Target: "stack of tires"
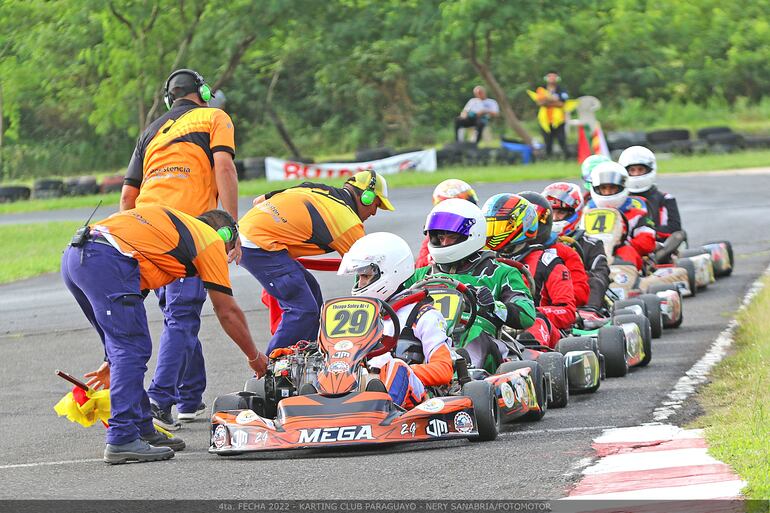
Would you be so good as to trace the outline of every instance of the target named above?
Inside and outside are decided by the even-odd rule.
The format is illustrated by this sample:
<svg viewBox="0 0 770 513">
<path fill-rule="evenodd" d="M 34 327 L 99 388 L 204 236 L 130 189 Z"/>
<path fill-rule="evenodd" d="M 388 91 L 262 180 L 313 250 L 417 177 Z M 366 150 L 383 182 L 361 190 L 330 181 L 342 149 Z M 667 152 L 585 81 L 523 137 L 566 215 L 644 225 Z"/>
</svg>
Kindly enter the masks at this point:
<svg viewBox="0 0 770 513">
<path fill-rule="evenodd" d="M 20 186 L 11 185 L 7 186 L 0 186 L 0 203 L 7 203 L 16 201 L 29 199 L 31 194 L 31 188 L 24 186 Z"/>
<path fill-rule="evenodd" d="M 36 199 L 55 198 L 63 196 L 65 190 L 64 181 L 57 179 L 39 179 L 34 182 L 33 192 L 32 196 Z"/>
</svg>

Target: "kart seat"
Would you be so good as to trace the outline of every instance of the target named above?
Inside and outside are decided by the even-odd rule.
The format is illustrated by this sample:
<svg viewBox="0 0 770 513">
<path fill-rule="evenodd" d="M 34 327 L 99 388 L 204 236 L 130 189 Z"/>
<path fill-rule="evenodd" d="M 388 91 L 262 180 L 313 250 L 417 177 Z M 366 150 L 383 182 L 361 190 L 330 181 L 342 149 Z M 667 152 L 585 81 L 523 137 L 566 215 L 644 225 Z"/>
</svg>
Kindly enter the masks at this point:
<svg viewBox="0 0 770 513">
<path fill-rule="evenodd" d="M 387 389 L 383 382 L 378 378 L 370 378 L 365 388 L 366 392 L 377 392 L 388 393 Z"/>
</svg>

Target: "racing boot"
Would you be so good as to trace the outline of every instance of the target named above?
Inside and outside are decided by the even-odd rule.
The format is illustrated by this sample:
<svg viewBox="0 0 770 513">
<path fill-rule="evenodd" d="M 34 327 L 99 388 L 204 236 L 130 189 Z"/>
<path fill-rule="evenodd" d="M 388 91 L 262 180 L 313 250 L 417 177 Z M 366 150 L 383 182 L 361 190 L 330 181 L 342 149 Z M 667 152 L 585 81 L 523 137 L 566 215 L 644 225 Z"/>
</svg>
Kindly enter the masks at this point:
<svg viewBox="0 0 770 513">
<path fill-rule="evenodd" d="M 113 444 L 106 444 L 104 452 L 103 459 L 106 463 L 113 464 L 120 464 L 132 461 L 142 462 L 166 460 L 174 457 L 174 451 L 169 447 L 155 447 L 140 439 L 137 439 L 129 443 L 117 445 Z"/>
<path fill-rule="evenodd" d="M 148 443 L 152 446 L 157 447 L 169 447 L 176 452 L 181 451 L 187 446 L 182 439 L 167 432 L 155 430 L 152 434 L 145 436 L 141 436 L 141 440 Z"/>
</svg>

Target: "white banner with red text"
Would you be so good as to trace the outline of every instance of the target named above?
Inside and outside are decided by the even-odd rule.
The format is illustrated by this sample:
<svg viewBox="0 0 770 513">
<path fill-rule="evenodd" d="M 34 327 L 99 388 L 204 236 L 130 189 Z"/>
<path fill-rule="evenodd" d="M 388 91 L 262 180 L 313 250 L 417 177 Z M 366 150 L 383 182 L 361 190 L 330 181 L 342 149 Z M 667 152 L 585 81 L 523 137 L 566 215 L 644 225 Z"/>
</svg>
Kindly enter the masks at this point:
<svg viewBox="0 0 770 513">
<path fill-rule="evenodd" d="M 307 164 L 271 157 L 265 159 L 266 178 L 271 181 L 280 180 L 331 178 L 337 178 L 348 177 L 360 171 L 373 170 L 383 175 L 417 171 L 424 172 L 434 172 L 437 168 L 435 149 L 425 150 L 396 155 L 383 159 L 366 162 L 350 163 L 329 163 Z"/>
</svg>

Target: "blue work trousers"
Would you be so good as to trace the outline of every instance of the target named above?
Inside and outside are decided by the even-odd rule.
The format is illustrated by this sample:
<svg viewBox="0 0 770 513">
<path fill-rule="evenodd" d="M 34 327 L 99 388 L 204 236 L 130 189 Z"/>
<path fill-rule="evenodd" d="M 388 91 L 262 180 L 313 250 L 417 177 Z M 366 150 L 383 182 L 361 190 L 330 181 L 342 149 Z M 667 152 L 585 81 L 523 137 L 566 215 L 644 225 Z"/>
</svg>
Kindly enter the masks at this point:
<svg viewBox="0 0 770 513">
<path fill-rule="evenodd" d="M 164 409 L 176 404 L 179 412 L 195 412 L 202 401 L 202 396 L 206 386 L 206 373 L 201 343 L 198 337 L 201 321 L 201 312 L 207 296 L 201 280 L 196 277 L 188 277 L 177 280 L 155 291 L 164 315 L 164 328 L 160 340 L 156 369 L 148 394 L 152 402 Z"/>
<path fill-rule="evenodd" d="M 152 349 L 152 344 L 141 292 L 138 262 L 134 259 L 123 255 L 114 248 L 108 245 L 87 241 L 82 248 L 68 247 L 62 256 L 62 276 L 65 284 L 102 340 L 110 366 L 111 376 L 110 396 L 111 404 L 111 415 L 105 441 L 110 444 L 123 444 L 131 442 L 143 435 L 150 435 L 154 432 L 148 396 L 144 389 L 144 377 Z"/>
<path fill-rule="evenodd" d="M 309 271 L 301 264 L 292 258 L 286 250 L 270 251 L 243 247 L 240 265 L 255 277 L 269 294 L 277 299 L 283 312 L 281 321 L 268 346 L 267 355 L 275 348 L 288 347 L 300 340 L 316 340 L 319 328 L 320 311 L 323 300 L 319 284 Z"/>
</svg>

